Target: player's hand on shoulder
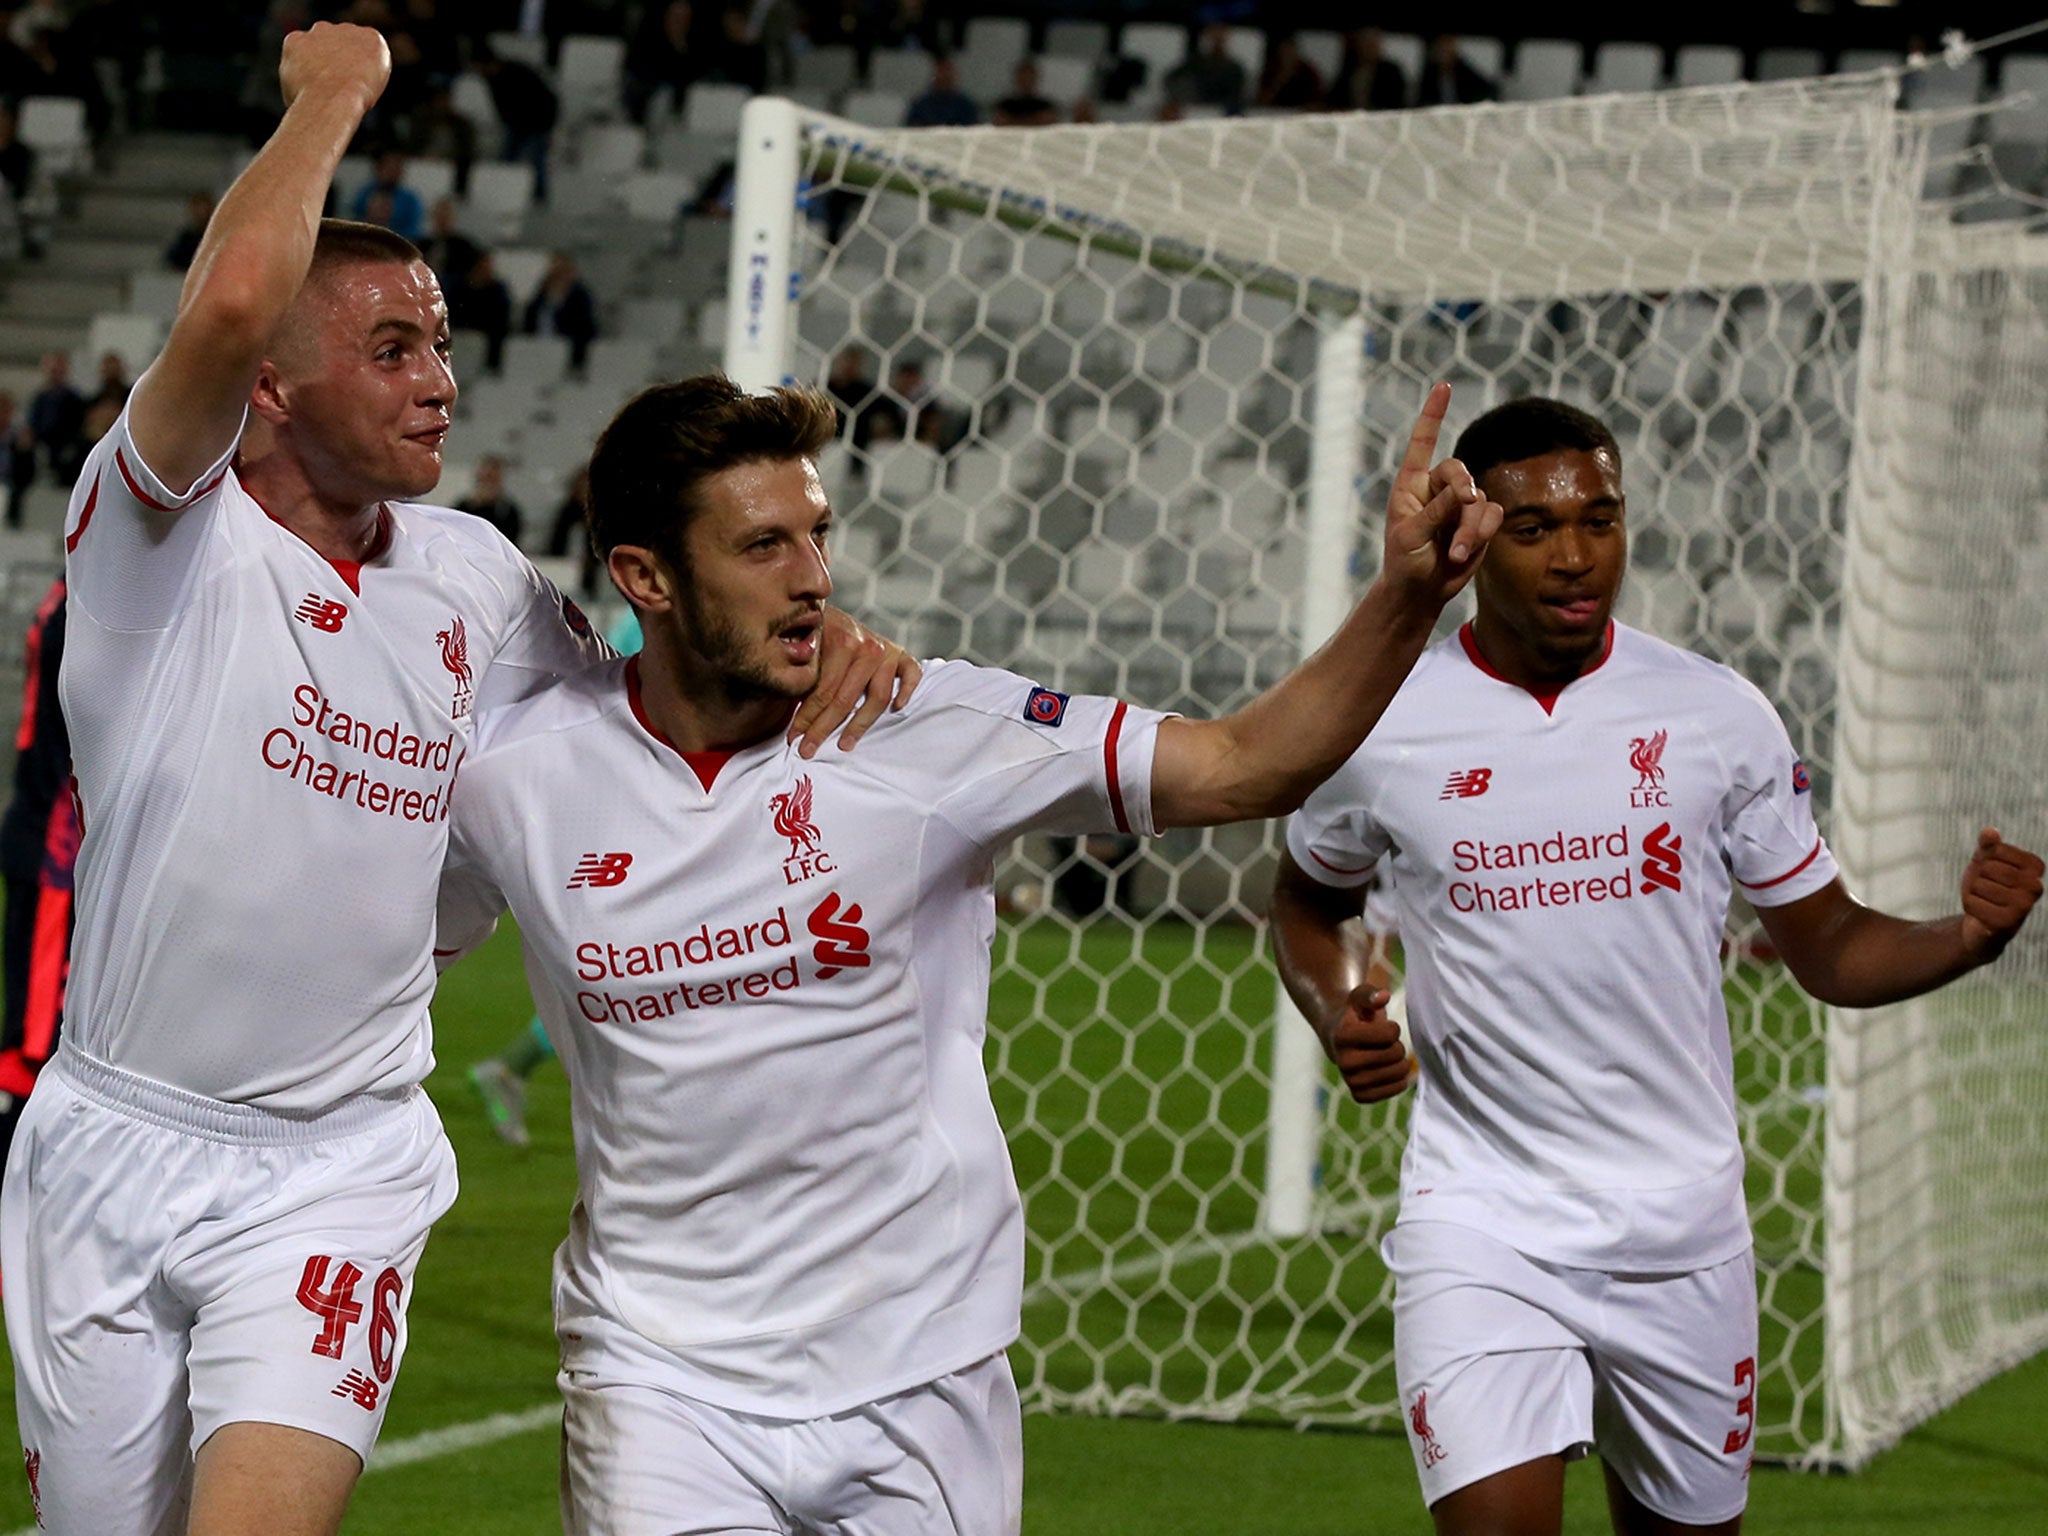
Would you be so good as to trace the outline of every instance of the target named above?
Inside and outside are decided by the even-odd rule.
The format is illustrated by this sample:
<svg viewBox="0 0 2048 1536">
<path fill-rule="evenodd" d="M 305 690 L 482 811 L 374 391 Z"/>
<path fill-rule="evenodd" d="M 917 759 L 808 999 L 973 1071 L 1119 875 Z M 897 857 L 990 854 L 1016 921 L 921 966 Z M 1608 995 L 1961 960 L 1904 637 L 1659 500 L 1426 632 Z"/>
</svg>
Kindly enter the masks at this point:
<svg viewBox="0 0 2048 1536">
<path fill-rule="evenodd" d="M 1330 1041 L 1330 1053 L 1353 1099 L 1361 1103 L 1373 1103 L 1396 1097 L 1413 1083 L 1417 1065 L 1405 1048 L 1398 1023 L 1388 1016 L 1389 991 L 1366 984 L 1351 991 Z"/>
<path fill-rule="evenodd" d="M 1477 568 L 1488 542 L 1500 526 L 1504 510 L 1486 499 L 1463 464 L 1454 457 L 1432 464 L 1451 393 L 1448 383 L 1438 383 L 1429 391 L 1394 483 L 1387 510 L 1383 576 L 1413 601 L 1439 606 L 1463 588 Z"/>
<path fill-rule="evenodd" d="M 825 612 L 818 684 L 802 702 L 791 722 L 786 739 L 799 745 L 800 756 L 811 759 L 835 729 L 845 726 L 837 741 L 842 750 L 851 750 L 882 713 L 903 709 L 921 680 L 922 667 L 904 648 L 873 633 L 842 611 L 828 606 Z"/>
<path fill-rule="evenodd" d="M 289 33 L 284 41 L 280 70 L 280 87 L 287 107 L 302 94 L 310 93 L 316 98 L 357 96 L 364 111 L 379 98 L 388 80 L 391 64 L 388 47 L 381 33 L 370 27 L 344 23 L 316 22 L 311 28 Z"/>
<path fill-rule="evenodd" d="M 1998 830 L 1985 827 L 1962 877 L 1961 888 L 1965 944 L 1979 961 L 1995 958 L 2022 926 L 2043 892 L 2044 861 L 2039 855 L 2004 841 Z"/>
</svg>

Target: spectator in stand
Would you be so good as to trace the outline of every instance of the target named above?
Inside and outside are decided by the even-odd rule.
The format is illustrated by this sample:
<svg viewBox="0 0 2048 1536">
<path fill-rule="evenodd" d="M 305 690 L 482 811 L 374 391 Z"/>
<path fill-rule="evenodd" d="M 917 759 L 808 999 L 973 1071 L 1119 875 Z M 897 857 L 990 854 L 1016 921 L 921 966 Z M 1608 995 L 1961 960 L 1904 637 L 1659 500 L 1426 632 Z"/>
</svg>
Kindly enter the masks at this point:
<svg viewBox="0 0 2048 1536">
<path fill-rule="evenodd" d="M 20 89 L 7 92 L 10 98 L 31 95 L 74 97 L 84 103 L 88 125 L 96 137 L 111 127 L 112 107 L 94 67 L 90 42 L 73 32 L 64 11 L 54 0 L 34 0 L 15 11 L 6 32 L 17 53 L 28 63 Z"/>
<path fill-rule="evenodd" d="M 86 400 L 69 382 L 69 357 L 62 351 L 52 351 L 44 356 L 42 366 L 44 382 L 28 407 L 28 423 L 37 449 L 57 483 L 66 486 L 74 483 L 85 452 L 81 437 Z"/>
<path fill-rule="evenodd" d="M 848 345 L 840 349 L 834 356 L 828 372 L 826 390 L 840 411 L 840 435 L 848 436 L 850 424 L 857 424 L 875 393 L 876 383 L 870 371 L 868 354 L 858 346 Z"/>
<path fill-rule="evenodd" d="M 483 247 L 459 230 L 459 210 L 454 198 L 443 197 L 430 209 L 428 234 L 417 243 L 428 266 L 434 273 L 451 310 L 455 307 L 455 291 L 467 284 L 478 260 L 484 253 Z"/>
<path fill-rule="evenodd" d="M 1059 112 L 1055 103 L 1041 93 L 1039 81 L 1039 72 L 1035 61 L 1028 57 L 1019 61 L 1013 70 L 1012 92 L 993 103 L 990 120 L 997 126 L 1045 126 L 1059 122 Z"/>
<path fill-rule="evenodd" d="M 1276 38 L 1271 44 L 1256 99 L 1262 107 L 1313 111 L 1324 103 L 1324 83 L 1316 66 L 1303 55 L 1295 34 L 1287 33 Z"/>
<path fill-rule="evenodd" d="M 579 592 L 588 600 L 597 594 L 600 565 L 588 534 L 587 519 L 589 477 L 587 463 L 573 473 L 565 488 L 564 499 L 556 510 L 546 548 L 548 556 L 560 558 L 574 553 L 580 556 Z"/>
<path fill-rule="evenodd" d="M 0 820 L 0 872 L 6 895 L 4 942 L 4 1014 L 0 1014 L 0 1166 L 4 1163 L 18 1119 L 40 1070 L 55 1051 L 61 1027 L 73 924 L 73 872 L 81 834 L 71 787 L 72 763 L 65 720 L 59 704 L 58 679 L 63 648 L 65 587 L 61 576 L 40 604 L 24 645 L 24 689 L 12 798 Z"/>
<path fill-rule="evenodd" d="M 545 202 L 547 193 L 549 143 L 559 114 L 559 99 L 550 84 L 534 69 L 517 61 L 497 58 L 486 43 L 479 44 L 471 67 L 485 79 L 504 130 L 503 161 L 528 163 L 534 168 L 536 197 Z"/>
<path fill-rule="evenodd" d="M 163 253 L 163 264 L 171 270 L 182 271 L 188 270 L 214 210 L 214 199 L 209 193 L 197 192 L 187 198 L 185 223 L 174 235 Z"/>
<path fill-rule="evenodd" d="M 407 158 L 397 150 L 387 149 L 377 154 L 372 181 L 360 190 L 352 205 L 352 217 L 359 221 L 379 224 L 409 240 L 419 239 L 425 220 L 425 210 L 419 195 L 402 183 Z"/>
<path fill-rule="evenodd" d="M 466 192 L 477 143 L 476 125 L 454 107 L 452 86 L 438 81 L 430 86 L 422 102 L 409 118 L 404 137 L 404 147 L 412 156 L 450 161 L 455 167 L 455 186 L 458 192 Z"/>
<path fill-rule="evenodd" d="M 0 179 L 17 205 L 27 197 L 33 183 L 36 159 L 35 151 L 18 138 L 18 115 L 10 104 L 0 103 Z"/>
<path fill-rule="evenodd" d="M 679 110 L 689 87 L 706 73 L 708 60 L 690 0 L 654 0 L 643 12 L 639 29 L 626 54 L 623 106 L 634 123 L 644 123 L 652 98 L 665 88 L 671 93 L 673 105 Z"/>
<path fill-rule="evenodd" d="M 1417 103 L 1422 106 L 1489 102 L 1498 99 L 1500 88 L 1463 57 L 1455 34 L 1443 33 L 1432 38 L 1429 57 L 1418 81 Z"/>
<path fill-rule="evenodd" d="M 912 98 L 906 106 L 905 125 L 913 127 L 972 126 L 980 121 L 979 104 L 960 88 L 957 63 L 949 56 L 942 54 L 934 57 L 931 79 L 925 90 Z"/>
<path fill-rule="evenodd" d="M 903 441 L 918 436 L 924 415 L 941 410 L 932 399 L 921 357 L 905 355 L 892 364 L 887 389 L 874 394 L 855 419 L 854 446 L 864 449 L 876 443 Z"/>
<path fill-rule="evenodd" d="M 118 352 L 107 351 L 100 360 L 100 386 L 98 392 L 87 402 L 82 422 L 82 434 L 87 451 L 110 430 L 118 419 L 132 387 L 127 375 L 125 361 Z"/>
<path fill-rule="evenodd" d="M 743 86 L 757 94 L 766 90 L 768 81 L 768 51 L 759 39 L 748 4 L 727 2 L 720 16 L 720 33 L 715 50 L 712 69 L 708 77 Z"/>
<path fill-rule="evenodd" d="M 540 288 L 525 308 L 522 327 L 526 334 L 562 336 L 570 342 L 572 368 L 581 373 L 591 341 L 598 335 L 595 300 L 586 284 L 582 281 L 575 262 L 567 253 L 557 252 L 552 258 Z"/>
<path fill-rule="evenodd" d="M 1244 66 L 1229 51 L 1230 27 L 1217 22 L 1203 26 L 1197 48 L 1166 74 L 1163 82 L 1167 100 L 1180 107 L 1212 107 L 1231 115 L 1241 112 L 1247 99 L 1247 73 Z"/>
<path fill-rule="evenodd" d="M 504 343 L 512 324 L 510 287 L 496 274 L 494 256 L 488 251 L 481 251 L 472 262 L 463 281 L 452 289 L 444 288 L 444 298 L 448 305 L 451 328 L 479 331 L 486 337 L 486 370 L 494 376 L 501 371 Z"/>
<path fill-rule="evenodd" d="M 1329 96 L 1330 105 L 1337 110 L 1399 110 L 1408 103 L 1408 82 L 1399 64 L 1384 57 L 1382 34 L 1377 27 L 1360 27 L 1346 34 L 1342 57 Z"/>
<path fill-rule="evenodd" d="M 516 546 L 521 542 L 524 521 L 521 507 L 506 493 L 504 460 L 496 456 L 486 456 L 476 464 L 472 493 L 457 504 L 458 510 L 474 515 L 489 523 Z"/>
<path fill-rule="evenodd" d="M 0 488 L 4 488 L 6 527 L 16 529 L 22 526 L 23 497 L 35 474 L 35 447 L 33 435 L 26 424 L 16 420 L 16 400 L 10 392 L 0 391 Z"/>
</svg>

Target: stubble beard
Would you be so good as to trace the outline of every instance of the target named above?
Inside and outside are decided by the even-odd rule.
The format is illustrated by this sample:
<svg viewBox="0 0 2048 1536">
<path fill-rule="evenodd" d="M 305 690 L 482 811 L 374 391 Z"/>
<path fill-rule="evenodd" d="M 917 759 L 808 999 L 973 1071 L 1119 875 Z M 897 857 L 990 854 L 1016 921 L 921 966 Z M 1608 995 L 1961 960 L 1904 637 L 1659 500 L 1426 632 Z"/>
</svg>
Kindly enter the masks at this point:
<svg viewBox="0 0 2048 1536">
<path fill-rule="evenodd" d="M 739 706 L 768 699 L 789 700 L 804 698 L 815 684 L 815 673 L 795 683 L 780 681 L 757 647 L 750 645 L 740 626 L 728 614 L 711 612 L 692 602 L 681 611 L 685 644 L 702 660 L 707 672 L 729 704 Z"/>
</svg>

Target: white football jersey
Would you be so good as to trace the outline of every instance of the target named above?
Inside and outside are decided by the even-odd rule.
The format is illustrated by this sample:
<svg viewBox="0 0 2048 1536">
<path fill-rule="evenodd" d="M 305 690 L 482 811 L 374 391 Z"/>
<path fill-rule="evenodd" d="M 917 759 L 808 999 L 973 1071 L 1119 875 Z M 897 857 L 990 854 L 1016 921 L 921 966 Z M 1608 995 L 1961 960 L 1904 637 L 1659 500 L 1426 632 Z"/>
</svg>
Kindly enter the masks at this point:
<svg viewBox="0 0 2048 1536">
<path fill-rule="evenodd" d="M 1776 714 L 1756 689 L 1727 668 L 1617 624 L 1603 662 L 1553 696 L 1534 695 L 1490 672 L 1466 629 L 1427 651 L 1368 740 L 1290 821 L 1288 849 L 1304 871 L 1333 886 L 1354 886 L 1387 859 L 1406 957 L 1407 1029 L 1421 1068 L 1401 1180 L 1401 1219 L 1463 1222 L 1549 1262 L 1612 1270 L 1700 1269 L 1743 1251 L 1749 1243 L 1720 952 L 1733 878 L 1757 906 L 1784 904 L 1821 890 L 1837 873 L 1812 817 L 1807 777 Z"/>
<path fill-rule="evenodd" d="M 447 837 L 448 793 L 479 703 L 520 696 L 544 680 L 610 655 L 579 615 L 494 528 L 465 513 L 411 504 L 386 507 L 382 546 L 367 562 L 332 563 L 264 512 L 223 459 L 184 498 L 171 497 L 131 445 L 126 412 L 84 465 L 66 522 L 70 625 L 60 681 L 84 824 L 66 1027 L 68 1045 L 127 1072 L 210 1098 L 309 1113 L 355 1093 L 415 1084 L 432 1066 L 429 1020 L 435 894 Z"/>
<path fill-rule="evenodd" d="M 485 720 L 460 779 L 438 943 L 450 955 L 478 943 L 507 904 L 520 927 L 531 991 L 571 1082 L 580 1198 L 557 1264 L 557 1317 L 573 1367 L 584 1307 L 663 1348 L 692 1395 L 731 1409 L 788 1419 L 823 1416 L 927 1382 L 1003 1349 L 1018 1333 L 1024 1256 L 1019 1197 L 983 1070 L 996 855 L 1021 832 L 1151 832 L 1150 777 L 1159 716 L 1101 697 L 1064 697 L 1006 672 L 933 661 L 907 709 L 883 717 L 850 755 L 829 746 L 808 763 L 778 737 L 732 754 L 679 755 L 644 719 L 634 661 L 582 674 Z"/>
</svg>

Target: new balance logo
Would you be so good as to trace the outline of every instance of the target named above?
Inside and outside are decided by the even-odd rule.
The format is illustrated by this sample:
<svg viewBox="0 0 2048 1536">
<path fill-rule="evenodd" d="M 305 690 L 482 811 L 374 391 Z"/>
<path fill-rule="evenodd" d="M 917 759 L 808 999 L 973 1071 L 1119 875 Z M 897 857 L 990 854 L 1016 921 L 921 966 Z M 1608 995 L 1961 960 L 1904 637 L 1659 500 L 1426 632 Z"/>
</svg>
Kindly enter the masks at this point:
<svg viewBox="0 0 2048 1536">
<path fill-rule="evenodd" d="M 308 593 L 293 615 L 297 620 L 325 633 L 340 633 L 348 613 L 348 607 L 340 602 L 324 598 L 316 593 Z"/>
<path fill-rule="evenodd" d="M 359 1370 L 352 1370 L 332 1391 L 330 1395 L 352 1398 L 358 1405 L 367 1411 L 373 1411 L 377 1406 L 380 1394 L 379 1384 Z"/>
<path fill-rule="evenodd" d="M 624 883 L 634 857 L 630 852 L 584 855 L 576 866 L 567 885 L 567 889 L 612 887 Z"/>
<path fill-rule="evenodd" d="M 1661 823 L 1643 838 L 1644 860 L 1641 867 L 1642 884 L 1641 893 L 1647 895 L 1658 889 L 1676 892 L 1682 890 L 1681 871 L 1682 836 L 1673 833 L 1670 824 Z"/>
<path fill-rule="evenodd" d="M 1485 794 L 1489 789 L 1492 769 L 1483 767 L 1452 772 L 1439 796 L 1440 801 L 1454 798 L 1470 798 Z"/>
</svg>

